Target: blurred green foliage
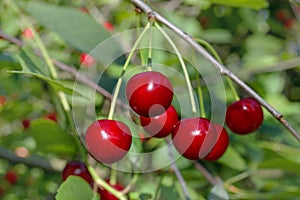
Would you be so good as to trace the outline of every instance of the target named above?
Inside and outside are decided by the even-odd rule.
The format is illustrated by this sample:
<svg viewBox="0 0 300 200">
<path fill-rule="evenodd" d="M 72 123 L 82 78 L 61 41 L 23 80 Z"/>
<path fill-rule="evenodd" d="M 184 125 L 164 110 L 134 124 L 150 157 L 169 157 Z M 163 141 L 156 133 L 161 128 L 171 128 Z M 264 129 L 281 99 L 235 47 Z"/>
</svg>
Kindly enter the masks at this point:
<svg viewBox="0 0 300 200">
<path fill-rule="evenodd" d="M 96 45 L 113 34 L 137 27 L 138 16 L 129 1 L 92 0 L 86 1 L 81 0 L 71 1 L 64 0 L 32 1 L 26 0 L 12 1 L 6 0 L 0 2 L 0 30 L 12 37 L 22 40 L 27 46 L 20 47 L 0 37 L 0 95 L 7 99 L 0 107 L 0 147 L 6 150 L 0 152 L 0 187 L 4 190 L 0 195 L 0 199 L 7 200 L 28 199 L 32 200 L 45 199 L 53 199 L 61 183 L 60 171 L 67 161 L 79 157 L 78 146 L 65 113 L 55 91 L 62 91 L 66 93 L 67 102 L 72 103 L 71 94 L 75 95 L 76 102 L 82 102 L 89 98 L 90 91 L 83 84 L 81 92 L 72 90 L 74 80 L 68 72 L 59 71 L 59 80 L 52 80 L 44 60 L 34 54 L 32 47 L 36 48 L 35 40 L 24 36 L 23 32 L 26 28 L 23 19 L 30 20 L 44 43 L 51 58 L 64 62 L 78 70 L 80 66 L 80 54 L 88 52 Z M 300 6 L 293 1 L 284 1 L 280 2 L 261 0 L 249 1 L 189 0 L 173 1 L 150 1 L 153 8 L 186 32 L 197 38 L 204 39 L 214 47 L 227 67 L 237 74 L 267 101 L 284 115 L 296 129 L 300 130 L 299 112 L 300 108 L 300 70 L 299 66 L 300 42 Z M 269 113 L 265 112 L 265 119 L 261 128 L 253 134 L 245 136 L 230 135 L 230 147 L 218 162 L 200 162 L 214 175 L 219 177 L 224 181 L 224 185 L 212 186 L 191 163 L 180 157 L 177 163 L 186 181 L 192 199 L 297 199 L 300 195 L 300 170 L 299 143 Z M 158 191 L 158 199 L 184 199 L 177 177 L 167 169 L 141 175 L 138 182 L 129 195 L 142 199 L 153 199 Z M 120 75 L 120 60 L 105 72 L 105 77 L 100 84 L 111 92 L 118 76 Z M 65 191 L 58 195 L 58 199 L 70 198 L 70 188 L 77 190 L 88 187 L 83 182 L 75 178 L 67 181 L 58 191 Z M 135 151 L 142 150 L 149 151 L 159 147 L 162 142 L 152 139 L 143 145 L 138 139 L 134 141 Z M 98 116 L 107 116 L 108 104 L 100 94 L 95 101 Z M 17 185 L 9 185 L 3 176 L 9 168 L 15 170 L 19 177 Z M 154 52 L 160 62 L 171 65 L 178 62 L 174 56 Z M 106 57 L 96 52 L 92 55 L 97 59 L 97 67 L 102 70 Z M 120 181 L 127 184 L 131 175 L 119 173 Z M 55 112 L 57 116 L 57 123 L 46 118 L 47 114 Z M 105 21 L 113 24 L 114 33 L 104 28 Z M 93 196 L 90 189 L 83 190 L 82 195 Z M 43 168 L 42 162 L 49 163 L 53 170 Z M 21 9 L 22 15 L 13 8 L 11 4 L 15 4 Z M 37 161 L 30 164 L 26 160 L 36 156 Z M 29 128 L 24 127 L 24 120 L 31 120 Z M 228 103 L 234 100 L 228 89 Z M 103 167 L 103 177 L 110 173 Z M 237 88 L 241 96 L 246 96 L 245 92 Z M 19 153 L 20 147 L 28 151 Z M 17 161 L 12 154 L 22 158 Z M 142 15 L 142 23 L 148 18 Z M 157 160 L 166 158 L 162 155 Z M 117 53 L 113 51 L 106 54 Z"/>
</svg>

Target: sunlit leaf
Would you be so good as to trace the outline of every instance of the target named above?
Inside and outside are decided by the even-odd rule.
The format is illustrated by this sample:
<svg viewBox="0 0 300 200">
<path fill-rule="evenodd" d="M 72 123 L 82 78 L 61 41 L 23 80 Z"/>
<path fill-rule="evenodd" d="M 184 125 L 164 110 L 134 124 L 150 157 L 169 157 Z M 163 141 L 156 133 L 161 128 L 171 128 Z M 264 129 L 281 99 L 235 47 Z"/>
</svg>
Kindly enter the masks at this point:
<svg viewBox="0 0 300 200">
<path fill-rule="evenodd" d="M 44 119 L 39 119 L 31 122 L 30 129 L 28 129 L 27 134 L 32 136 L 35 140 L 37 145 L 37 151 L 39 151 L 45 153 L 54 153 L 60 155 L 74 155 L 75 151 L 77 150 L 75 141 L 73 137 L 68 133 L 61 129 L 57 123 L 50 120 Z"/>
<path fill-rule="evenodd" d="M 214 186 L 211 190 L 209 195 L 208 200 L 229 200 L 230 198 L 229 199 L 229 194 L 227 192 L 224 188 L 222 184 L 218 184 Z"/>
<path fill-rule="evenodd" d="M 55 197 L 56 200 L 65 200 L 69 199 L 76 200 L 94 200 L 96 195 L 94 195 L 93 191 L 89 184 L 83 179 L 81 177 L 73 176 L 69 176 L 63 183 L 58 190 L 57 194 Z"/>
<path fill-rule="evenodd" d="M 239 153 L 231 146 L 229 146 L 226 151 L 224 155 L 218 160 L 218 162 L 226 166 L 236 170 L 240 170 L 241 171 L 246 169 L 246 163 Z"/>
</svg>

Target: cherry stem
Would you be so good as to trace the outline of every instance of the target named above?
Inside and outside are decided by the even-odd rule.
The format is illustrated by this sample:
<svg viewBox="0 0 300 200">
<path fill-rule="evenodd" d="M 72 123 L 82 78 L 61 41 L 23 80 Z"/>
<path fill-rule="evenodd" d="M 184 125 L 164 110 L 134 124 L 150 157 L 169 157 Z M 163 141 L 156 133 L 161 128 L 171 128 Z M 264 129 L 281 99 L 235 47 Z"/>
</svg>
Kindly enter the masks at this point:
<svg viewBox="0 0 300 200">
<path fill-rule="evenodd" d="M 116 87 L 112 96 L 112 100 L 110 110 L 109 109 L 108 119 L 112 120 L 114 116 L 115 109 L 118 97 L 122 83 L 123 79 L 123 75 L 124 75 L 129 64 L 134 53 L 138 46 L 138 45 L 145 34 L 150 26 L 150 23 L 147 23 L 147 24 L 142 32 L 137 39 L 133 46 L 133 47 L 130 52 L 126 60 L 122 70 L 121 76 L 120 76 L 116 85 Z"/>
<path fill-rule="evenodd" d="M 223 64 L 223 63 L 220 57 L 214 48 L 206 41 L 202 39 L 196 38 L 194 39 L 201 45 L 207 48 L 210 52 L 215 58 L 219 63 Z M 238 101 L 240 99 L 236 90 L 230 78 L 228 77 L 226 77 L 228 84 L 230 88 L 235 99 L 236 100 Z"/>
<path fill-rule="evenodd" d="M 140 176 L 136 173 L 134 173 L 132 178 L 128 185 L 121 191 L 123 194 L 127 194 L 136 183 L 139 177 Z"/>
<path fill-rule="evenodd" d="M 240 181 L 252 175 L 253 174 L 252 171 L 247 171 L 243 172 L 235 176 L 228 179 L 224 182 L 224 187 L 227 188 L 231 185 L 235 183 L 236 182 Z"/>
<path fill-rule="evenodd" d="M 204 101 L 203 94 L 201 86 L 200 79 L 198 73 L 196 73 L 195 77 L 196 75 L 197 89 L 197 90 L 199 98 L 200 109 L 200 113 L 201 117 L 206 118 L 206 114 L 205 110 Z"/>
<path fill-rule="evenodd" d="M 113 164 L 111 168 L 110 181 L 109 180 L 110 185 L 116 185 L 117 181 L 117 170 L 115 169 L 116 165 L 117 164 Z"/>
<path fill-rule="evenodd" d="M 206 118 L 206 114 L 205 110 L 204 101 L 203 94 L 200 81 L 199 74 L 197 73 L 195 73 L 196 80 L 197 86 L 197 90 L 199 98 L 199 103 L 200 113 L 201 117 Z M 195 64 L 196 62 L 195 53 L 193 50 L 192 58 L 194 62 Z M 197 72 L 197 70 L 195 67 L 195 71 Z"/>
<path fill-rule="evenodd" d="M 137 25 L 136 24 L 137 27 L 137 34 L 140 35 L 140 31 L 141 21 L 141 14 L 137 12 L 137 21 L 136 19 Z M 143 66 L 146 62 L 145 61 L 144 55 L 141 49 L 139 52 L 139 53 L 141 61 L 141 63 Z"/>
<path fill-rule="evenodd" d="M 296 129 L 290 125 L 288 121 L 284 118 L 282 114 L 269 104 L 258 94 L 250 87 L 237 76 L 226 67 L 219 62 L 196 41 L 193 37 L 182 30 L 170 22 L 165 18 L 161 15 L 154 11 L 148 4 L 141 0 L 130 0 L 132 4 L 137 7 L 149 16 L 154 17 L 156 21 L 161 23 L 170 29 L 184 40 L 189 44 L 190 44 L 192 48 L 206 59 L 218 70 L 220 75 L 224 75 L 228 77 L 251 96 L 257 100 L 266 110 L 286 128 L 295 138 L 300 143 L 300 135 Z"/>
<path fill-rule="evenodd" d="M 114 195 L 116 197 L 121 200 L 125 200 L 127 199 L 122 192 L 119 191 L 110 186 L 109 184 L 98 176 L 94 168 L 90 165 L 87 166 L 89 171 L 93 178 L 93 179 L 96 183 L 98 185 L 109 192 L 110 193 Z"/>
<path fill-rule="evenodd" d="M 148 52 L 148 65 L 147 69 L 148 71 L 152 71 L 152 49 L 153 37 L 153 33 L 152 29 L 153 28 L 150 28 L 149 31 L 149 37 Z M 150 20 L 150 27 L 153 27 L 152 26 L 153 24 L 153 22 L 154 21 Z"/>
<path fill-rule="evenodd" d="M 162 34 L 170 44 L 175 52 L 178 58 L 182 68 L 185 78 L 188 89 L 190 101 L 191 102 L 192 110 L 193 115 L 196 116 L 197 114 L 197 110 L 195 100 L 193 93 L 193 90 L 189 75 L 186 66 L 178 49 L 172 40 L 165 31 L 161 28 L 157 22 L 156 21 L 155 25 Z"/>
</svg>

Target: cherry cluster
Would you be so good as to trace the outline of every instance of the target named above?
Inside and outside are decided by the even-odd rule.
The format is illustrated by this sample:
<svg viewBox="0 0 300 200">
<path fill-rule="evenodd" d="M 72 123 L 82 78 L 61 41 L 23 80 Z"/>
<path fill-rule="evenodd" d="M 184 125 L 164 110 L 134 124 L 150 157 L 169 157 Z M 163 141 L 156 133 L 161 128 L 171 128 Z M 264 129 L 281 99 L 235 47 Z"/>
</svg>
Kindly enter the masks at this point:
<svg viewBox="0 0 300 200">
<path fill-rule="evenodd" d="M 91 187 L 92 189 L 94 186 L 94 181 L 87 167 L 83 162 L 76 160 L 71 160 L 73 161 L 68 162 L 64 168 L 61 175 L 62 175 L 62 180 L 64 181 L 70 176 L 77 176 L 81 178 L 87 182 Z M 97 191 L 99 194 L 101 198 L 99 199 L 110 200 L 116 200 L 119 199 L 112 194 L 108 192 L 108 191 L 101 188 L 98 188 Z M 120 184 L 118 183 L 114 185 L 111 185 L 109 180 L 108 178 L 106 181 L 110 186 L 119 191 L 121 191 L 125 188 Z"/>
<path fill-rule="evenodd" d="M 181 155 L 188 159 L 195 160 L 202 159 L 211 160 L 215 160 L 222 156 L 228 145 L 229 138 L 225 129 L 219 125 L 213 125 L 207 118 L 187 118 L 179 120 L 178 114 L 175 109 L 171 104 L 173 99 L 173 89 L 171 84 L 167 77 L 160 73 L 151 71 L 138 74 L 132 77 L 129 81 L 126 88 L 126 94 L 131 107 L 140 117 L 141 124 L 149 135 L 155 137 L 165 137 L 171 134 L 173 143 L 174 146 Z"/>
<path fill-rule="evenodd" d="M 217 160 L 223 155 L 227 148 L 229 143 L 229 136 L 224 126 L 218 124 L 212 123 L 209 119 L 202 117 L 184 118 L 180 120 L 176 110 L 172 105 L 173 97 L 173 88 L 171 83 L 167 77 L 160 72 L 152 71 L 148 71 L 139 73 L 130 78 L 126 86 L 126 97 L 132 110 L 139 116 L 140 124 L 149 135 L 151 137 L 161 138 L 166 137 L 171 134 L 173 144 L 176 150 L 184 157 L 191 160 L 197 160 L 201 159 L 211 161 Z M 104 119 L 93 122 L 88 128 L 86 132 L 86 144 L 89 151 L 98 161 L 109 164 L 121 160 L 126 154 L 131 146 L 132 138 L 130 130 L 124 123 L 116 120 Z M 233 132 L 241 135 L 253 132 L 261 126 L 263 119 L 263 112 L 259 103 L 253 98 L 245 98 L 235 102 L 228 106 L 225 121 L 228 128 Z"/>
</svg>

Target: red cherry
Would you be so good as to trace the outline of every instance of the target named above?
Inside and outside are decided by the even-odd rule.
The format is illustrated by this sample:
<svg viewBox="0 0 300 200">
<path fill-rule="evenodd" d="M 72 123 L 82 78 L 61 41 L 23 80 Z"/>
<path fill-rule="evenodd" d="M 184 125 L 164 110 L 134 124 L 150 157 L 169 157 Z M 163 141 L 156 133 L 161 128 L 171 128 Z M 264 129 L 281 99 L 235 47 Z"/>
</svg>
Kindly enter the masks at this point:
<svg viewBox="0 0 300 200">
<path fill-rule="evenodd" d="M 93 181 L 92 177 L 85 164 L 86 163 L 84 163 L 80 161 L 75 160 L 68 162 L 64 168 L 62 172 L 62 180 L 65 181 L 68 177 L 72 175 L 74 176 L 78 176 L 82 178 L 88 183 L 92 186 L 93 185 Z"/>
<path fill-rule="evenodd" d="M 22 124 L 24 128 L 24 129 L 28 129 L 30 126 L 30 120 L 28 119 L 24 119 L 22 120 Z"/>
<path fill-rule="evenodd" d="M 82 6 L 80 8 L 79 6 L 79 11 L 80 11 L 84 13 L 89 13 L 89 11 L 86 7 Z"/>
<path fill-rule="evenodd" d="M 175 124 L 178 120 L 178 115 L 174 107 L 171 105 L 167 110 L 167 111 L 160 115 L 156 116 L 152 118 L 149 118 L 141 116 L 140 117 L 141 124 L 146 132 L 151 136 L 159 138 L 165 137 L 169 135 L 173 129 Z"/>
<path fill-rule="evenodd" d="M 9 182 L 11 184 L 16 184 L 16 183 L 18 180 L 18 176 L 15 171 L 10 170 L 6 172 L 4 176 L 5 180 Z"/>
<path fill-rule="evenodd" d="M 49 113 L 43 118 L 51 120 L 55 122 L 59 121 L 58 120 L 57 117 L 57 113 L 53 112 L 51 113 Z"/>
<path fill-rule="evenodd" d="M 0 106 L 4 105 L 4 104 L 6 101 L 6 97 L 4 96 L 0 96 Z"/>
<path fill-rule="evenodd" d="M 261 107 L 259 103 L 253 98 L 244 98 L 229 105 L 226 112 L 226 118 L 225 120 L 228 127 L 232 132 L 243 135 L 243 134 L 247 134 L 253 132 L 259 128 L 263 121 L 263 112 Z"/>
<path fill-rule="evenodd" d="M 208 23 L 209 23 L 209 21 L 208 17 L 204 16 L 200 18 L 200 23 L 203 28 L 207 27 Z"/>
<path fill-rule="evenodd" d="M 225 128 L 220 125 L 216 124 L 214 124 L 214 125 L 216 129 L 216 133 L 214 137 L 210 137 L 214 134 L 209 134 L 207 135 L 205 140 L 209 141 L 206 143 L 215 144 L 213 148 L 210 152 L 210 153 L 205 156 L 204 159 L 209 161 L 213 161 L 219 159 L 225 152 L 229 144 L 229 137 L 227 132 Z M 216 141 L 217 138 L 217 143 Z"/>
<path fill-rule="evenodd" d="M 95 64 L 96 62 L 95 58 L 88 54 L 82 53 L 80 56 L 80 64 L 84 66 L 85 67 L 89 67 Z"/>
<path fill-rule="evenodd" d="M 114 29 L 114 27 L 112 23 L 108 22 L 104 22 L 103 24 L 104 28 L 108 31 L 113 31 Z"/>
<path fill-rule="evenodd" d="M 99 161 L 105 163 L 110 164 L 118 161 L 122 159 L 127 153 L 131 146 L 132 138 L 130 129 L 123 123 L 119 121 L 113 120 L 104 119 L 93 122 L 87 129 L 85 138 L 88 151 Z"/>
<path fill-rule="evenodd" d="M 136 113 L 145 117 L 153 117 L 161 114 L 167 110 L 171 104 L 173 97 L 173 89 L 171 84 L 167 77 L 162 74 L 158 72 L 150 71 L 146 71 L 148 72 L 144 72 L 134 75 L 128 82 L 126 88 L 126 95 L 128 100 L 131 107 Z"/>
<path fill-rule="evenodd" d="M 107 190 L 100 189 L 98 190 L 101 198 L 101 200 L 117 200 L 119 199 L 112 194 L 107 191 Z M 119 191 L 121 191 L 125 188 L 122 185 L 117 183 L 118 184 L 112 185 L 110 185 L 110 186 Z M 108 182 L 106 183 L 110 184 L 109 181 L 109 179 L 105 181 Z"/>
<path fill-rule="evenodd" d="M 177 122 L 174 129 L 172 133 L 172 140 L 175 147 L 180 154 L 186 158 L 192 160 L 204 159 L 209 160 L 215 160 L 222 156 L 227 148 L 228 144 L 228 139 L 227 132 L 222 130 L 216 125 L 211 123 L 208 119 L 204 118 L 187 118 Z"/>
<path fill-rule="evenodd" d="M 287 10 L 285 10 L 281 9 L 281 10 L 276 11 L 275 15 L 278 20 L 282 22 L 287 18 Z"/>
<path fill-rule="evenodd" d="M 286 29 L 291 29 L 293 26 L 295 22 L 296 21 L 292 18 L 287 18 L 289 19 L 284 20 L 283 24 Z"/>
<path fill-rule="evenodd" d="M 22 32 L 22 35 L 24 38 L 31 39 L 34 37 L 34 32 L 31 30 L 33 29 L 27 28 Z"/>
</svg>

